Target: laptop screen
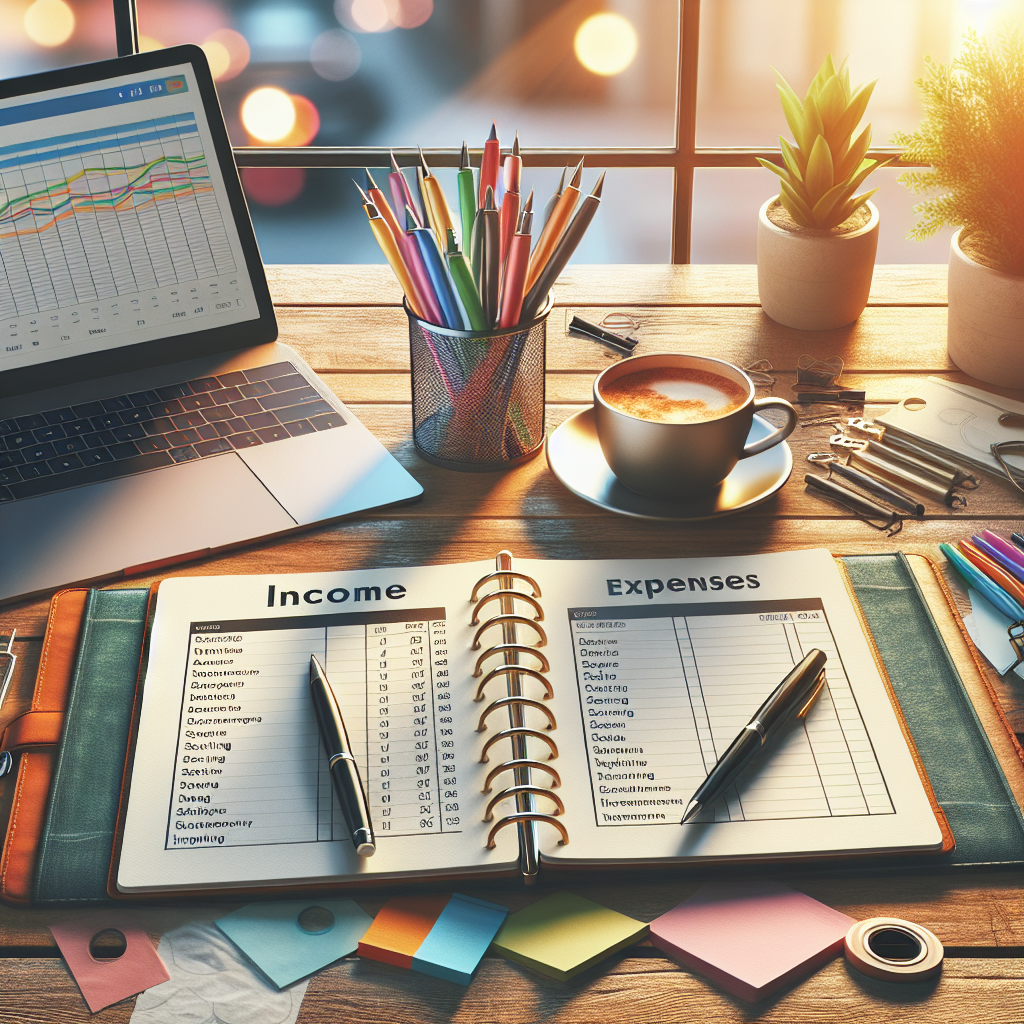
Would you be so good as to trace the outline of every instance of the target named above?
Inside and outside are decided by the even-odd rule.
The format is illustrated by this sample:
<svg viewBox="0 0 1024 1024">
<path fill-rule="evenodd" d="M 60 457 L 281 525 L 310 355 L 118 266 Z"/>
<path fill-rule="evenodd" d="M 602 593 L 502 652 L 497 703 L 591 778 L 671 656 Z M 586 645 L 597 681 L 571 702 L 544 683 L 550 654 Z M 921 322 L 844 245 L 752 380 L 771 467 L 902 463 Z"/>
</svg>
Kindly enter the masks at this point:
<svg viewBox="0 0 1024 1024">
<path fill-rule="evenodd" d="M 256 320 L 260 313 L 193 67 L 186 63 L 0 100 L 0 372 Z"/>
</svg>

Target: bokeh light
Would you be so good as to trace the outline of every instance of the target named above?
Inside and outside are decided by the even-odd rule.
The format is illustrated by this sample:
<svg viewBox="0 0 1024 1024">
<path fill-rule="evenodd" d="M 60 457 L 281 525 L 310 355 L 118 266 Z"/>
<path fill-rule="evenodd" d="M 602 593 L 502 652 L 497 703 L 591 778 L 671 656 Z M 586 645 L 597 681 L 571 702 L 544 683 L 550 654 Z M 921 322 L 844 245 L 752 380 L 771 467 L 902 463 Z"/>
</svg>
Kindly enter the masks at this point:
<svg viewBox="0 0 1024 1024">
<path fill-rule="evenodd" d="M 342 81 L 352 76 L 358 70 L 361 60 L 361 52 L 358 42 L 351 34 L 341 29 L 324 31 L 313 42 L 310 52 L 310 61 L 316 74 L 329 81 Z"/>
<path fill-rule="evenodd" d="M 349 12 L 352 21 L 357 28 L 368 33 L 386 31 L 393 27 L 387 4 L 382 0 L 353 0 Z"/>
<path fill-rule="evenodd" d="M 621 73 L 634 61 L 638 47 L 637 33 L 630 21 L 621 15 L 606 12 L 590 16 L 579 26 L 574 39 L 574 49 L 577 59 L 588 70 L 601 76 L 612 76 Z"/>
<path fill-rule="evenodd" d="M 241 33 L 229 28 L 223 28 L 210 33 L 201 45 L 210 63 L 214 79 L 220 81 L 232 79 L 242 72 L 250 62 L 250 50 L 247 40 Z"/>
<path fill-rule="evenodd" d="M 415 28 L 425 23 L 432 15 L 434 6 L 432 0 L 385 0 L 385 5 L 391 22 L 399 28 L 408 29 Z"/>
<path fill-rule="evenodd" d="M 286 205 L 297 199 L 302 192 L 306 181 L 306 171 L 301 168 L 248 168 L 242 168 L 241 175 L 243 187 L 248 198 L 263 206 L 274 207 Z"/>
<path fill-rule="evenodd" d="M 276 141 L 279 146 L 306 146 L 315 138 L 320 128 L 320 115 L 315 105 L 307 98 L 301 95 L 290 95 L 289 98 L 293 105 L 295 113 L 295 120 L 292 129 L 282 138 Z"/>
<path fill-rule="evenodd" d="M 278 143 L 292 131 L 296 122 L 296 107 L 291 97 L 281 89 L 270 86 L 256 88 L 244 100 L 241 107 L 241 118 L 243 126 L 250 136 L 259 142 L 268 143 Z"/>
<path fill-rule="evenodd" d="M 57 47 L 68 41 L 74 31 L 75 25 L 75 16 L 70 6 L 63 0 L 36 0 L 26 9 L 23 20 L 23 26 L 28 38 L 41 47 Z"/>
<path fill-rule="evenodd" d="M 139 52 L 150 52 L 164 48 L 164 44 L 159 40 L 151 35 L 139 34 Z"/>
</svg>

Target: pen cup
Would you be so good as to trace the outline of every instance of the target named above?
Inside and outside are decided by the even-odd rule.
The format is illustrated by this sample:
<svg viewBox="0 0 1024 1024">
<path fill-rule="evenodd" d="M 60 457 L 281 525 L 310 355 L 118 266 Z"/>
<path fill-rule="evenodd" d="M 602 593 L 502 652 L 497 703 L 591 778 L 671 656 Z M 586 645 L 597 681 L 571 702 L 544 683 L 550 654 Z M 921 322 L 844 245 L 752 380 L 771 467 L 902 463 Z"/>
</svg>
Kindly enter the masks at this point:
<svg viewBox="0 0 1024 1024">
<path fill-rule="evenodd" d="M 417 318 L 405 304 L 409 325 L 414 444 L 419 455 L 433 464 L 460 471 L 481 472 L 503 470 L 527 461 L 540 453 L 544 439 L 546 321 L 553 302 L 551 295 L 535 318 L 511 328 L 482 332 L 457 331 L 436 326 Z"/>
</svg>

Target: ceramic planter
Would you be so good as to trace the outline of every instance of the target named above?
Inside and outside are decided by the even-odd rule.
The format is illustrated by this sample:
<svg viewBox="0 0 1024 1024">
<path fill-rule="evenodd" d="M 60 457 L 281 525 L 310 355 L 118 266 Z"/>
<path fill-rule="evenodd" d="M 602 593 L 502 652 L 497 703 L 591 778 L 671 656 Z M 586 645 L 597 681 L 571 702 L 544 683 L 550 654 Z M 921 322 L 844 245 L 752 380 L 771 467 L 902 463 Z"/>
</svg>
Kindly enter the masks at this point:
<svg viewBox="0 0 1024 1024">
<path fill-rule="evenodd" d="M 981 381 L 1006 387 L 1024 388 L 1024 278 L 1003 273 L 975 262 L 959 246 L 961 230 L 952 236 L 948 275 L 948 317 L 947 344 L 949 357 L 960 369 Z"/>
<path fill-rule="evenodd" d="M 861 229 L 842 235 L 810 230 L 791 231 L 775 226 L 766 213 L 777 197 L 763 204 L 759 212 L 757 242 L 758 287 L 763 311 L 774 320 L 786 326 L 804 330 L 824 330 L 842 327 L 856 320 L 866 305 L 871 283 L 878 237 L 879 214 L 875 206 L 869 202 L 870 219 Z"/>
</svg>

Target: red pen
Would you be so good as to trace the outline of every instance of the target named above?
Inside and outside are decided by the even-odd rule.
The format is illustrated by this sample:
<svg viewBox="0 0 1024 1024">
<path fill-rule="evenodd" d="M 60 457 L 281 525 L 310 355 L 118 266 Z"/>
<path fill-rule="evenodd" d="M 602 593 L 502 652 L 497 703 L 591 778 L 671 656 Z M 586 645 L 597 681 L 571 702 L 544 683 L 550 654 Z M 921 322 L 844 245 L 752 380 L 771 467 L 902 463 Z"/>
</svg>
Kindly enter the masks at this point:
<svg viewBox="0 0 1024 1024">
<path fill-rule="evenodd" d="M 518 134 L 516 132 L 511 155 L 505 158 L 503 174 L 505 192 L 502 199 L 500 219 L 501 247 L 501 258 L 503 266 L 507 258 L 513 236 L 516 232 L 520 214 L 520 189 L 522 166 Z"/>
<path fill-rule="evenodd" d="M 500 308 L 499 327 L 503 329 L 515 326 L 519 322 L 524 299 L 526 278 L 529 263 L 531 240 L 533 192 L 531 191 L 524 208 L 519 229 L 512 235 L 502 281 Z"/>
<path fill-rule="evenodd" d="M 481 164 L 478 193 L 478 204 L 481 209 L 484 205 L 487 187 L 490 187 L 493 195 L 497 195 L 498 178 L 500 167 L 500 148 L 496 130 L 496 123 L 492 122 L 492 128 L 484 147 Z"/>
</svg>

